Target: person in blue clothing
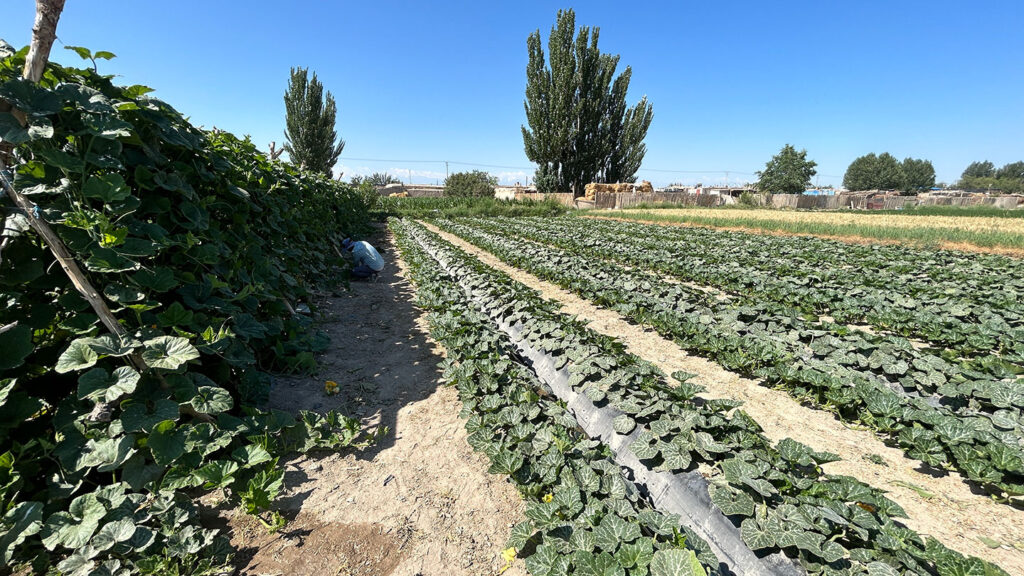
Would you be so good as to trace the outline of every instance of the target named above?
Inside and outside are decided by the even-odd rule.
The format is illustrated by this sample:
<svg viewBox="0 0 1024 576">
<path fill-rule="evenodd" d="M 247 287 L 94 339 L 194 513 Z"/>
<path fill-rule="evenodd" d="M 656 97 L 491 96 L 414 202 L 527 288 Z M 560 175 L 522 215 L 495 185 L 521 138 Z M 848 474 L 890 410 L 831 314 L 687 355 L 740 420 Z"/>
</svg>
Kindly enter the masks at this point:
<svg viewBox="0 0 1024 576">
<path fill-rule="evenodd" d="M 384 268 L 384 261 L 378 252 L 372 245 L 365 241 L 352 241 L 349 237 L 342 241 L 343 248 L 352 255 L 353 265 L 351 272 L 352 277 L 359 279 L 366 279 L 376 275 Z"/>
</svg>

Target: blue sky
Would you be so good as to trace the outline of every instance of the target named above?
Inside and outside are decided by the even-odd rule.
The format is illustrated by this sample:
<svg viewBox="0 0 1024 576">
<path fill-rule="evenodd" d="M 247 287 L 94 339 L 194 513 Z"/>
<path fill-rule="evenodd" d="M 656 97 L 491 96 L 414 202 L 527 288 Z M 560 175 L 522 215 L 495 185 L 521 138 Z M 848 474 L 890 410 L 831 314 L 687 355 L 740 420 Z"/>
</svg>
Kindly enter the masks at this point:
<svg viewBox="0 0 1024 576">
<path fill-rule="evenodd" d="M 545 40 L 559 8 L 574 7 L 578 25 L 599 26 L 601 50 L 621 55 L 620 65 L 633 67 L 629 103 L 647 94 L 655 115 L 646 141 L 648 152 L 639 176 L 662 186 L 671 182 L 735 183 L 749 180 L 786 142 L 805 149 L 818 164 L 819 183 L 839 185 L 848 164 L 857 156 L 872 152 L 931 159 L 940 181 L 955 181 L 970 161 L 988 159 L 998 165 L 1024 158 L 1024 33 L 1024 3 L 1018 0 L 966 2 L 943 1 L 673 2 L 469 2 L 187 1 L 69 0 L 57 30 L 61 43 L 117 53 L 117 60 L 101 63 L 101 72 L 119 75 L 123 84 L 145 84 L 200 125 L 250 135 L 260 147 L 283 140 L 283 95 L 291 65 L 311 67 L 339 103 L 338 130 L 347 143 L 338 167 L 348 176 L 382 170 L 419 183 L 443 181 L 447 159 L 451 171 L 482 168 L 509 182 L 533 176 L 521 141 L 527 36 L 539 28 Z M 34 10 L 33 0 L 6 0 L 0 37 L 19 47 L 29 42 Z M 79 57 L 57 45 L 53 59 L 72 64 Z"/>
</svg>

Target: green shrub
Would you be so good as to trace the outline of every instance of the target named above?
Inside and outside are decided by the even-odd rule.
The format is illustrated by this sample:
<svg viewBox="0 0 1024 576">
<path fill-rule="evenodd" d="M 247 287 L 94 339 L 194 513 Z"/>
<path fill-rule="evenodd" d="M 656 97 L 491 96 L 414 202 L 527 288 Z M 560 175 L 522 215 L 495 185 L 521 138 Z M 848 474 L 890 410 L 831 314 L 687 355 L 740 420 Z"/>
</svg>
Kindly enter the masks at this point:
<svg viewBox="0 0 1024 576">
<path fill-rule="evenodd" d="M 451 197 L 493 197 L 498 180 L 484 171 L 475 170 L 468 172 L 460 172 L 449 175 L 445 180 L 445 195 Z"/>
</svg>

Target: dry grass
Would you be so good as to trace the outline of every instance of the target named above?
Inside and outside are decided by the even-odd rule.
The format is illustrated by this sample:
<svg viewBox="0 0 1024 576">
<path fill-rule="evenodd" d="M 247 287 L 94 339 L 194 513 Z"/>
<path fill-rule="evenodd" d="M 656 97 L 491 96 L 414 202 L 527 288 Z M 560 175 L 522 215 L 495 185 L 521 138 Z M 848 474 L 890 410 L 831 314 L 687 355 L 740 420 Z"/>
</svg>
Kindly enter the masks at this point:
<svg viewBox="0 0 1024 576">
<path fill-rule="evenodd" d="M 762 209 L 727 209 L 684 208 L 684 209 L 627 210 L 613 213 L 615 217 L 632 220 L 697 225 L 787 234 L 806 234 L 855 241 L 897 242 L 943 248 L 1024 256 L 1024 219 L 970 216 L 875 214 L 863 212 L 826 212 L 786 211 Z"/>
</svg>

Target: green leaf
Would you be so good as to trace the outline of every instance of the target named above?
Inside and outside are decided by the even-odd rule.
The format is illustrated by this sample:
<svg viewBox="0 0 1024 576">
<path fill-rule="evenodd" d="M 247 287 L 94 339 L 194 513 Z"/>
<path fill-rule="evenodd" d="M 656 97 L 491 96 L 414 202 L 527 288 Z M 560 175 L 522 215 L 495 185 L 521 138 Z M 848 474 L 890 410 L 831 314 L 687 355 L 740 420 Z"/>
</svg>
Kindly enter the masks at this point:
<svg viewBox="0 0 1024 576">
<path fill-rule="evenodd" d="M 234 473 L 239 470 L 239 466 L 235 462 L 227 460 L 218 460 L 209 463 L 196 471 L 196 476 L 203 480 L 205 489 L 216 489 L 225 488 L 231 484 L 234 480 Z"/>
<path fill-rule="evenodd" d="M 754 518 L 745 518 L 741 524 L 741 536 L 750 548 L 755 550 L 774 547 L 776 543 L 774 536 L 768 532 L 759 527 L 757 520 Z"/>
<path fill-rule="evenodd" d="M 91 61 L 93 57 L 91 52 L 88 48 L 76 46 L 65 46 L 65 49 L 74 51 L 84 60 L 89 60 Z"/>
<path fill-rule="evenodd" d="M 34 151 L 41 159 L 45 161 L 47 166 L 51 166 L 73 174 L 77 174 L 83 172 L 85 168 L 85 164 L 80 158 L 73 156 L 62 150 L 54 148 L 43 148 Z"/>
<path fill-rule="evenodd" d="M 253 467 L 273 459 L 269 452 L 260 445 L 251 444 L 235 449 L 232 453 L 232 457 L 241 464 L 246 467 Z"/>
<path fill-rule="evenodd" d="M 613 419 L 613 429 L 619 434 L 627 435 L 636 427 L 636 422 L 628 414 L 622 414 Z"/>
<path fill-rule="evenodd" d="M 236 334 L 247 339 L 256 339 L 265 337 L 267 333 L 267 328 L 250 314 L 242 313 L 233 316 L 234 324 L 233 329 Z"/>
<path fill-rule="evenodd" d="M 645 509 L 639 512 L 638 517 L 639 522 L 659 535 L 666 536 L 671 536 L 678 528 L 680 523 L 678 516 L 665 514 L 651 509 Z"/>
<path fill-rule="evenodd" d="M 561 522 L 559 514 L 559 507 L 557 503 L 532 502 L 527 505 L 524 515 L 535 523 L 536 527 L 543 530 L 551 527 Z"/>
<path fill-rule="evenodd" d="M 640 529 L 638 525 L 623 519 L 613 514 L 604 517 L 601 521 L 600 525 L 594 530 L 595 542 L 598 547 L 610 553 L 614 553 L 620 543 L 627 543 L 638 539 L 641 535 Z"/>
<path fill-rule="evenodd" d="M 132 276 L 132 280 L 139 285 L 154 292 L 165 292 L 170 290 L 177 286 L 178 282 L 172 270 L 168 268 L 158 268 L 154 270 L 141 270 Z"/>
<path fill-rule="evenodd" d="M 648 566 L 652 561 L 654 552 L 652 539 L 644 538 L 634 543 L 626 543 L 621 545 L 619 549 L 614 555 L 617 561 L 625 568 L 642 567 Z"/>
<path fill-rule="evenodd" d="M 79 376 L 78 399 L 90 399 L 100 401 L 112 402 L 127 394 L 134 392 L 141 376 L 131 367 L 123 366 L 118 368 L 111 374 L 102 368 L 94 368 Z"/>
<path fill-rule="evenodd" d="M 27 326 L 19 325 L 0 334 L 0 348 L 3 352 L 0 356 L 0 371 L 13 369 L 23 364 L 25 359 L 30 355 L 34 348 L 32 341 L 33 330 Z"/>
<path fill-rule="evenodd" d="M 87 343 L 83 339 L 79 339 L 72 342 L 66 350 L 59 358 L 55 367 L 55 371 L 59 373 L 65 373 L 84 369 L 93 366 L 98 361 L 98 356 Z"/>
<path fill-rule="evenodd" d="M 54 550 L 58 547 L 77 549 L 87 544 L 98 526 L 100 519 L 106 514 L 106 510 L 94 494 L 89 493 L 78 497 L 73 500 L 67 512 L 56 512 L 48 518 L 42 530 L 41 535 L 44 546 L 49 550 Z"/>
<path fill-rule="evenodd" d="M 156 425 L 148 438 L 147 444 L 150 449 L 157 464 L 165 467 L 184 454 L 186 436 L 184 432 L 175 429 L 175 422 L 171 420 L 165 420 Z"/>
<path fill-rule="evenodd" d="M 650 576 L 707 576 L 706 572 L 693 551 L 684 549 L 666 549 L 655 552 L 650 565 Z"/>
<path fill-rule="evenodd" d="M 185 363 L 200 357 L 199 351 L 189 343 L 189 339 L 181 337 L 162 336 L 144 342 L 146 348 L 141 355 L 148 367 L 155 368 L 163 368 L 173 370 Z"/>
<path fill-rule="evenodd" d="M 43 508 L 43 504 L 39 502 L 21 502 L 9 510 L 3 517 L 4 534 L 0 534 L 0 563 L 6 566 L 10 565 L 15 549 L 28 538 L 38 533 L 43 526 L 41 516 Z"/>
<path fill-rule="evenodd" d="M 153 412 L 149 411 L 144 403 L 133 402 L 123 407 L 123 411 L 120 419 L 125 432 L 149 432 L 160 423 L 167 420 L 176 420 L 179 416 L 179 407 L 177 403 L 167 399 L 159 399 L 155 401 Z"/>
<path fill-rule="evenodd" d="M 230 410 L 234 404 L 233 400 L 229 392 L 223 388 L 218 386 L 199 386 L 197 390 L 197 394 L 190 400 L 190 404 L 195 408 L 197 412 L 214 415 Z"/>
<path fill-rule="evenodd" d="M 521 468 L 524 462 L 523 458 L 518 454 L 505 450 L 501 450 L 492 458 L 492 462 L 489 468 L 489 473 L 511 475 Z"/>
<path fill-rule="evenodd" d="M 123 304 L 137 302 L 144 300 L 147 295 L 143 292 L 116 282 L 112 282 L 103 287 L 103 293 L 108 299 L 114 302 Z"/>
<path fill-rule="evenodd" d="M 115 544 L 128 541 L 134 536 L 136 529 L 134 522 L 130 519 L 126 518 L 106 524 L 100 530 L 93 538 L 90 543 L 98 550 L 102 551 L 113 547 Z"/>
<path fill-rule="evenodd" d="M 654 440 L 650 433 L 646 430 L 639 433 L 635 439 L 630 445 L 630 449 L 640 460 L 653 459 L 658 455 L 658 451 L 654 444 Z"/>
<path fill-rule="evenodd" d="M 715 484 L 709 485 L 709 493 L 712 501 L 721 511 L 724 515 L 730 515 L 753 516 L 755 509 L 755 501 L 746 493 L 739 490 L 734 490 L 728 487 Z"/>
<path fill-rule="evenodd" d="M 120 254 L 116 249 L 93 246 L 91 249 L 91 254 L 85 263 L 87 269 L 94 272 L 107 273 L 118 273 L 136 270 L 140 268 L 140 264 Z"/>
<path fill-rule="evenodd" d="M 111 173 L 107 174 L 90 176 L 83 187 L 83 195 L 87 198 L 93 198 L 98 199 L 108 204 L 122 201 L 128 198 L 131 194 L 131 190 L 121 175 L 117 173 Z"/>
<path fill-rule="evenodd" d="M 194 315 L 192 311 L 188 310 L 178 302 L 174 302 L 163 312 L 157 315 L 161 325 L 167 327 L 180 326 L 185 327 L 192 323 Z"/>
<path fill-rule="evenodd" d="M 532 524 L 528 521 L 524 521 L 515 525 L 510 532 L 510 535 L 506 545 L 515 549 L 520 550 L 524 547 L 529 539 L 533 536 L 534 532 Z"/>
<path fill-rule="evenodd" d="M 96 467 L 98 472 L 107 472 L 120 468 L 135 452 L 134 447 L 134 437 L 127 435 L 118 438 L 90 439 L 86 444 L 86 451 L 81 461 L 83 466 Z"/>
<path fill-rule="evenodd" d="M 568 557 L 560 555 L 553 545 L 547 544 L 543 544 L 538 546 L 533 554 L 525 558 L 526 567 L 530 574 L 537 576 L 560 576 L 567 573 L 569 561 Z"/>
<path fill-rule="evenodd" d="M 595 553 L 579 550 L 573 554 L 573 561 L 575 568 L 574 574 L 581 576 L 625 576 L 626 573 L 624 569 L 615 559 L 612 555 L 606 552 Z"/>
</svg>

